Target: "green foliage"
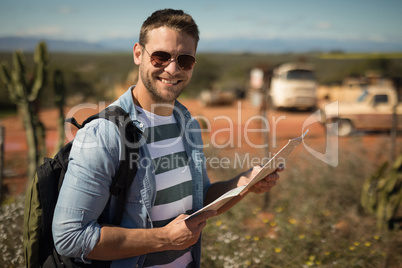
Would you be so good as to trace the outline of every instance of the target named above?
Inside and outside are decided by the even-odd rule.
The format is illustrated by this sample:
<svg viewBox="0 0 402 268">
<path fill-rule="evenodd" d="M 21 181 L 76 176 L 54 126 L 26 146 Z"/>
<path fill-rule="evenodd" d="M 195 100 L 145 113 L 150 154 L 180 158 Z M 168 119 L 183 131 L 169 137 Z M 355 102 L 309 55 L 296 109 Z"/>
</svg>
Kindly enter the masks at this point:
<svg viewBox="0 0 402 268">
<path fill-rule="evenodd" d="M 368 177 L 364 183 L 361 198 L 361 205 L 365 208 L 367 212 L 377 217 L 377 227 L 381 230 L 388 226 L 390 222 L 395 216 L 398 209 L 402 204 L 402 155 L 400 155 L 392 166 L 390 170 L 387 170 L 388 166 L 388 162 L 383 163 L 377 171 L 372 176 Z"/>
</svg>

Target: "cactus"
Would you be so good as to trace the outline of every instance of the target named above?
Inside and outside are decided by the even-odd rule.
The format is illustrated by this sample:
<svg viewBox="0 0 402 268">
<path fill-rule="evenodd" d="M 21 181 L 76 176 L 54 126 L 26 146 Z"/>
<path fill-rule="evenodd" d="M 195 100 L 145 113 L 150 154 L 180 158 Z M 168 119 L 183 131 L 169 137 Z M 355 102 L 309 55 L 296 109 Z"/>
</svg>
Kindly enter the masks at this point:
<svg viewBox="0 0 402 268">
<path fill-rule="evenodd" d="M 387 173 L 386 172 L 389 165 L 386 161 L 373 176 L 367 178 L 363 186 L 361 198 L 361 205 L 365 208 L 367 212 L 377 217 L 377 226 L 381 231 L 387 224 L 389 224 L 399 208 L 402 204 L 402 154 L 396 160 Z"/>
<path fill-rule="evenodd" d="M 64 123 L 65 119 L 64 115 L 65 93 L 65 87 L 64 78 L 63 74 L 61 70 L 58 69 L 54 71 L 53 81 L 55 97 L 55 103 L 56 105 L 59 109 L 58 128 L 59 132 L 59 136 L 57 145 L 55 147 L 55 152 L 54 154 L 58 152 L 64 144 Z"/>
<path fill-rule="evenodd" d="M 38 116 L 38 97 L 45 84 L 47 72 L 48 56 L 46 44 L 41 41 L 37 46 L 34 53 L 34 69 L 32 74 L 27 76 L 24 57 L 22 51 L 16 51 L 13 55 L 13 69 L 10 71 L 7 63 L 3 63 L 0 70 L 1 78 L 7 89 L 11 99 L 17 106 L 20 114 L 23 118 L 25 127 L 28 146 L 28 176 L 32 178 L 41 159 L 46 155 L 45 136 L 45 129 Z"/>
<path fill-rule="evenodd" d="M 388 166 L 388 162 L 384 162 L 381 166 L 376 172 L 376 173 L 366 179 L 363 185 L 361 199 L 361 204 L 366 210 L 369 214 L 375 214 L 376 207 L 377 201 L 377 186 L 380 179 L 384 174 Z"/>
</svg>

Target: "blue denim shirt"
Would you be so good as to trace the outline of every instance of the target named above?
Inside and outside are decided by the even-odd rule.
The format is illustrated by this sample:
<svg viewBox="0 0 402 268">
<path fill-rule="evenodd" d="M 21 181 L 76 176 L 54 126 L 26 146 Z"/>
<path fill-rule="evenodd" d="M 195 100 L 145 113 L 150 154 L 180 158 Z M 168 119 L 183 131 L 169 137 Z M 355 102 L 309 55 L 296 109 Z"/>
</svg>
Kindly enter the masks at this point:
<svg viewBox="0 0 402 268">
<path fill-rule="evenodd" d="M 121 152 L 120 134 L 115 124 L 105 119 L 92 120 L 82 129 L 78 131 L 72 147 L 68 169 L 59 196 L 55 211 L 52 228 L 55 245 L 58 252 L 62 255 L 79 258 L 86 262 L 90 261 L 86 258 L 100 239 L 101 227 L 97 220 L 104 210 L 109 198 L 109 188 L 113 177 L 118 169 Z M 128 199 L 123 216 L 121 226 L 129 228 L 152 228 L 151 210 L 156 196 L 156 184 L 152 165 L 149 164 L 150 154 L 146 146 L 142 146 L 146 138 L 142 136 L 140 141 L 141 143 L 138 170 L 128 194 Z M 210 183 L 206 170 L 205 157 L 202 151 L 203 146 L 199 124 L 190 114 L 185 107 L 176 100 L 174 115 L 183 133 L 183 143 L 189 158 L 189 164 L 193 182 L 193 211 L 202 208 L 204 198 Z M 144 126 L 138 117 L 132 98 L 132 91 L 136 88 L 133 86 L 116 101 L 111 105 L 118 105 L 128 112 L 133 122 L 142 131 Z M 146 255 L 113 261 L 111 267 L 141 267 L 145 258 Z M 193 247 L 193 257 L 195 262 L 199 267 L 201 255 L 201 245 L 200 240 Z M 109 221 L 114 214 L 114 206 L 116 199 L 112 196 L 109 214 Z"/>
</svg>

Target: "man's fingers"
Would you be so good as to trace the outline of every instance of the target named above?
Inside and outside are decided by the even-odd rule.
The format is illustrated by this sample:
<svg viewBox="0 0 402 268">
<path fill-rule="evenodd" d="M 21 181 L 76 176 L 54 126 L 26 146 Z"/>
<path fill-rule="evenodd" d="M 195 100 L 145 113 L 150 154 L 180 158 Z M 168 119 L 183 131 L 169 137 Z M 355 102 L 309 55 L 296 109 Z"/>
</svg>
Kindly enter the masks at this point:
<svg viewBox="0 0 402 268">
<path fill-rule="evenodd" d="M 274 172 L 268 175 L 265 179 L 265 181 L 275 181 L 279 179 L 279 176 L 278 172 L 274 171 L 276 172 Z"/>
<path fill-rule="evenodd" d="M 270 188 L 276 185 L 276 180 L 262 180 L 261 182 L 260 180 L 258 187 L 261 188 Z"/>
</svg>

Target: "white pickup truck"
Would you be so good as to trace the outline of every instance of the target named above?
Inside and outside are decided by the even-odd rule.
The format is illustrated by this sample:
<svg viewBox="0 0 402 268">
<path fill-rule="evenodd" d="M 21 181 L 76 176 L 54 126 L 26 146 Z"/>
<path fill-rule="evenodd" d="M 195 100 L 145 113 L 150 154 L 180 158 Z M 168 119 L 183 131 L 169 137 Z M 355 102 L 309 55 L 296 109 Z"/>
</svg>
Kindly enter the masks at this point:
<svg viewBox="0 0 402 268">
<path fill-rule="evenodd" d="M 334 122 L 338 123 L 338 136 L 346 136 L 357 130 L 361 130 L 382 131 L 391 129 L 393 124 L 393 117 L 394 109 L 396 112 L 397 129 L 402 131 L 402 103 L 398 102 L 398 97 L 395 90 L 387 87 L 373 86 L 368 86 L 367 88 L 356 102 L 339 102 L 338 105 L 327 105 L 321 109 L 326 114 L 326 122 Z"/>
</svg>

